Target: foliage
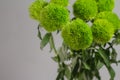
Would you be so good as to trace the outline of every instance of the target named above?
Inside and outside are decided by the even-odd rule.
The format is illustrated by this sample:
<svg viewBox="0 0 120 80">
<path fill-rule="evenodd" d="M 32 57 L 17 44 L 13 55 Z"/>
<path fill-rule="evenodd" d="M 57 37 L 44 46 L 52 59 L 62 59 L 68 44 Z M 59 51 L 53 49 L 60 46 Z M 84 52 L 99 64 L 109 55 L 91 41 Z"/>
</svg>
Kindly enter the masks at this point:
<svg viewBox="0 0 120 80">
<path fill-rule="evenodd" d="M 120 20 L 118 17 L 112 10 L 114 6 L 114 0 L 76 0 L 76 1 L 73 5 L 73 9 L 75 17 L 70 20 L 69 16 L 70 12 L 66 7 L 67 7 L 67 5 L 66 0 L 64 4 L 63 5 L 64 0 L 52 0 L 49 2 L 45 2 L 47 3 L 44 7 L 41 3 L 42 0 L 36 0 L 32 3 L 32 7 L 30 4 L 29 11 L 30 17 L 39 21 L 38 30 L 38 36 L 41 41 L 40 44 L 40 49 L 43 49 L 48 43 L 50 46 L 50 52 L 54 50 L 55 56 L 51 57 L 57 64 L 58 62 L 58 74 L 56 78 L 56 80 L 93 80 L 93 78 L 96 78 L 97 80 L 101 80 L 101 77 L 99 71 L 104 65 L 106 67 L 108 71 L 110 76 L 110 80 L 114 80 L 115 76 L 115 72 L 111 65 L 112 64 L 116 64 L 117 66 L 120 61 L 120 60 L 117 59 L 117 53 L 114 47 L 115 45 L 119 45 L 120 43 Z M 57 49 L 55 45 L 53 34 L 57 30 L 57 34 L 61 34 L 61 38 L 62 36 L 63 42 L 59 48 Z M 41 28 L 45 29 L 46 33 L 45 34 L 41 33 Z"/>
</svg>

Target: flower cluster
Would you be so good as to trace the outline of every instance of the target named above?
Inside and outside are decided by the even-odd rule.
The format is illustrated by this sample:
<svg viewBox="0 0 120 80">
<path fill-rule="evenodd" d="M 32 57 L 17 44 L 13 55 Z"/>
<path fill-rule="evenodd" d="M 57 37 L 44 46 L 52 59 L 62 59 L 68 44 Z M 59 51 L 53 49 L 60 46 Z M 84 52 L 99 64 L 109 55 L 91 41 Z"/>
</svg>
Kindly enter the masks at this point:
<svg viewBox="0 0 120 80">
<path fill-rule="evenodd" d="M 73 9 L 72 12 L 68 9 L 68 5 L 70 0 L 46 0 L 48 1 L 42 0 L 36 0 L 30 5 L 29 9 L 29 13 L 31 18 L 36 20 L 39 22 L 38 29 L 38 36 L 41 40 L 40 45 L 40 49 L 42 49 L 49 43 L 50 47 L 50 51 L 54 50 L 55 56 L 51 58 L 56 62 L 58 63 L 58 74 L 55 80 L 92 80 L 96 77 L 98 80 L 102 80 L 101 79 L 99 71 L 104 65 L 106 67 L 110 75 L 110 80 L 114 80 L 115 76 L 115 74 L 114 70 L 111 65 L 112 63 L 119 64 L 120 60 L 117 60 L 117 53 L 113 45 L 120 44 L 120 20 L 116 13 L 113 12 L 114 4 L 114 0 L 73 0 L 75 1 L 73 5 L 72 4 Z M 52 33 L 56 31 L 62 39 L 62 44 L 57 50 L 54 42 L 54 38 L 52 34 Z M 44 37 L 41 31 L 41 27 L 42 28 L 46 30 Z M 71 20 L 70 16 L 71 12 L 73 14 L 73 18 Z"/>
<path fill-rule="evenodd" d="M 75 50 L 85 49 L 91 46 L 92 42 L 94 42 L 100 44 L 104 44 L 110 41 L 114 34 L 119 28 L 120 30 L 120 20 L 117 15 L 113 12 L 112 11 L 114 7 L 114 0 L 76 0 L 74 4 L 73 5 L 73 11 L 75 18 L 71 20 L 70 19 L 69 13 L 70 13 L 67 7 L 69 3 L 67 2 L 70 0 L 50 0 L 50 2 L 49 2 L 42 0 L 35 0 L 30 6 L 29 8 L 30 16 L 34 19 L 38 20 L 43 28 L 47 31 L 50 32 L 59 31 L 63 32 L 61 34 L 64 41 L 66 45 L 68 45 L 69 48 Z M 86 22 L 91 22 L 92 24 L 92 26 L 91 26 Z"/>
</svg>

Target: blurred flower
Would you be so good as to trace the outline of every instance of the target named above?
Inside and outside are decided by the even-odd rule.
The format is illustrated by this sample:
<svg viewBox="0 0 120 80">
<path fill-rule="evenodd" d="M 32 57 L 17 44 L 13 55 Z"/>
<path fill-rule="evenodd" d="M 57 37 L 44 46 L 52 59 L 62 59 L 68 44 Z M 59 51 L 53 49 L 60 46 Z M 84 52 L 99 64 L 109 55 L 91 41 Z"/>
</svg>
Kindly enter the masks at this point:
<svg viewBox="0 0 120 80">
<path fill-rule="evenodd" d="M 40 13 L 43 7 L 45 7 L 48 3 L 43 0 L 35 0 L 34 3 L 33 1 L 29 7 L 29 14 L 31 18 L 39 21 L 40 19 Z"/>
</svg>

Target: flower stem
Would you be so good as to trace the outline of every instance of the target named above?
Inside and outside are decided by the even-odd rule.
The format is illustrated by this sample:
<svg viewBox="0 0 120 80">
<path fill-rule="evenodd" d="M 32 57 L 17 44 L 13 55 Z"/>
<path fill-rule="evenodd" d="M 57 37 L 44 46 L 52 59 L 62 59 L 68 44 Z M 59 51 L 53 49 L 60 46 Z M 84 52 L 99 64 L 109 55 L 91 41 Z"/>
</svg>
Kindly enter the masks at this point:
<svg viewBox="0 0 120 80">
<path fill-rule="evenodd" d="M 51 34 L 51 41 L 53 49 L 56 55 L 57 55 L 57 51 L 55 46 L 54 39 L 52 33 Z"/>
</svg>

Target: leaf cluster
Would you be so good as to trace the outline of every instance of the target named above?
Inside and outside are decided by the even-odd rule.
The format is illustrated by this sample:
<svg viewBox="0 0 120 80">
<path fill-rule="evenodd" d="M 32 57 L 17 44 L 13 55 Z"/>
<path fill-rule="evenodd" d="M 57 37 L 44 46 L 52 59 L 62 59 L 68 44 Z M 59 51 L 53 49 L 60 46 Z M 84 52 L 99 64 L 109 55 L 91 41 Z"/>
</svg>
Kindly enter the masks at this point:
<svg viewBox="0 0 120 80">
<path fill-rule="evenodd" d="M 116 64 L 117 66 L 120 61 L 118 60 L 117 59 L 117 53 L 114 47 L 114 45 L 118 44 L 118 39 L 120 39 L 120 35 L 119 37 L 120 32 L 118 30 L 116 33 L 114 36 L 114 37 L 113 41 L 107 43 L 103 45 L 98 44 L 96 43 L 92 43 L 92 45 L 88 48 L 85 50 L 80 49 L 79 51 L 73 50 L 72 50 L 63 42 L 61 47 L 57 50 L 55 46 L 55 45 L 52 33 L 46 33 L 41 39 L 40 31 L 38 28 L 38 36 L 41 40 L 40 47 L 42 49 L 48 44 L 50 44 L 50 48 L 52 51 L 53 49 L 56 54 L 54 57 L 52 57 L 53 60 L 58 63 L 59 68 L 58 69 L 58 74 L 56 78 L 56 80 L 88 80 L 93 80 L 93 78 L 96 78 L 97 80 L 101 80 L 101 77 L 99 71 L 104 65 L 106 67 L 108 71 L 110 76 L 110 80 L 114 80 L 115 74 L 115 72 L 111 65 L 112 64 Z"/>
</svg>

